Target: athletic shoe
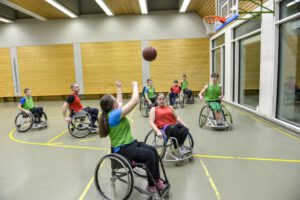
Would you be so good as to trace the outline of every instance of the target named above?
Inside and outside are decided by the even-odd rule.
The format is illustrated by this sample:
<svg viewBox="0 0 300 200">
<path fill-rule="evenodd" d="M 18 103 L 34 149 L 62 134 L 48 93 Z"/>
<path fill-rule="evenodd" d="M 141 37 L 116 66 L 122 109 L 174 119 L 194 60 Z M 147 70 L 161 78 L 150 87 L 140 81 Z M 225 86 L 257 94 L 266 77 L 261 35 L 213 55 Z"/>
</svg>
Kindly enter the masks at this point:
<svg viewBox="0 0 300 200">
<path fill-rule="evenodd" d="M 150 193 L 156 193 L 157 191 L 156 187 L 154 186 L 147 186 L 147 189 L 146 190 Z"/>
<path fill-rule="evenodd" d="M 167 187 L 166 186 L 160 178 L 156 183 L 156 185 L 157 189 L 162 190 L 163 190 Z"/>
<path fill-rule="evenodd" d="M 186 148 L 182 146 L 180 147 L 179 148 L 179 152 L 181 155 L 182 156 L 186 155 L 186 154 L 190 153 L 190 150 L 186 149 Z"/>
</svg>

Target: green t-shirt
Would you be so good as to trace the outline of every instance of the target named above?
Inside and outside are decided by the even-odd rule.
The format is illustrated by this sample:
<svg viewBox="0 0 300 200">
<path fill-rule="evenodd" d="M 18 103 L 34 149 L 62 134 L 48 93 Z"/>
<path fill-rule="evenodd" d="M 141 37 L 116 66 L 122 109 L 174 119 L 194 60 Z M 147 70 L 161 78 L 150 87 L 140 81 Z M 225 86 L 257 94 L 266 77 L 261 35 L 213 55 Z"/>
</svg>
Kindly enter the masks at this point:
<svg viewBox="0 0 300 200">
<path fill-rule="evenodd" d="M 189 81 L 186 80 L 182 81 L 181 85 L 181 89 L 184 90 L 188 88 L 188 82 Z"/>
<path fill-rule="evenodd" d="M 219 100 L 219 96 L 221 95 L 221 88 L 219 84 L 214 85 L 210 83 L 208 86 L 208 87 L 205 93 L 205 101 L 214 101 Z"/>
<path fill-rule="evenodd" d="M 152 87 L 147 87 L 145 91 L 146 94 L 147 92 L 148 98 L 152 98 L 156 97 L 155 87 L 151 86 Z"/>
<path fill-rule="evenodd" d="M 20 101 L 20 105 L 21 104 L 23 109 L 28 110 L 34 107 L 34 105 L 32 97 L 25 97 L 27 96 L 23 97 Z"/>
<path fill-rule="evenodd" d="M 121 109 L 117 109 L 112 111 L 108 114 L 109 134 L 109 136 L 111 140 L 111 143 L 112 147 L 117 147 L 128 144 L 132 143 L 134 139 L 132 135 L 129 120 L 125 117 L 124 117 L 120 119 L 121 115 Z"/>
</svg>

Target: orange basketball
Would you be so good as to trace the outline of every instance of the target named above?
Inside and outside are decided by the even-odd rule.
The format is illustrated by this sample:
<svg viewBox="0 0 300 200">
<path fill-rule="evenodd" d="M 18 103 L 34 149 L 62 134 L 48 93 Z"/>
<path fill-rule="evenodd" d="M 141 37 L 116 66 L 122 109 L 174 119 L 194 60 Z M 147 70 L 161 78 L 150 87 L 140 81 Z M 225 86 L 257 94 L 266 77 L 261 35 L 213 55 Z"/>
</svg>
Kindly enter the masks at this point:
<svg viewBox="0 0 300 200">
<path fill-rule="evenodd" d="M 155 48 L 151 47 L 148 47 L 144 49 L 143 52 L 143 58 L 147 61 L 153 61 L 157 56 L 157 52 Z"/>
</svg>

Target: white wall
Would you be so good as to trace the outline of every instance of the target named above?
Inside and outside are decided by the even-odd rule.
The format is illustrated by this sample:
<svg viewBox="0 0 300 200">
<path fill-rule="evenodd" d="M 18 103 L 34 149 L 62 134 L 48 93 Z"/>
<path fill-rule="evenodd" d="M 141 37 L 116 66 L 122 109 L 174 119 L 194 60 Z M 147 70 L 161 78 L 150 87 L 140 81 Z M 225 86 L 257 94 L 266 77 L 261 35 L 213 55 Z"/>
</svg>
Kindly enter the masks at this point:
<svg viewBox="0 0 300 200">
<path fill-rule="evenodd" d="M 146 15 L 139 15 L 117 16 L 110 17 L 103 15 L 88 16 L 76 19 L 67 19 L 51 20 L 43 22 L 34 19 L 26 20 L 20 20 L 12 24 L 0 24 L 0 47 L 28 46 L 39 45 L 73 43 L 93 42 L 114 41 L 142 40 L 161 39 L 197 38 L 207 38 L 208 36 L 202 21 L 196 13 L 190 13 L 182 14 L 173 11 L 171 12 L 159 12 Z"/>
</svg>

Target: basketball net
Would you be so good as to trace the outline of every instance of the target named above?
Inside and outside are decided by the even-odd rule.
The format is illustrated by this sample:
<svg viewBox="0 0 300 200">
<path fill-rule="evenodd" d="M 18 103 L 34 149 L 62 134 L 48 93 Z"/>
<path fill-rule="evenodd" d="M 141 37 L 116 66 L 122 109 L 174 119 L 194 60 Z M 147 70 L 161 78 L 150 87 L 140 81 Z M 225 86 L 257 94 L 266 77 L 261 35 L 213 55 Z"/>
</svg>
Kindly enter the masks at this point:
<svg viewBox="0 0 300 200">
<path fill-rule="evenodd" d="M 222 24 L 225 23 L 226 19 L 227 18 L 223 18 L 218 16 L 205 16 L 204 18 L 203 16 L 203 21 L 207 31 L 207 34 L 211 34 L 217 32 L 215 31 L 216 27 L 217 27 Z"/>
</svg>

